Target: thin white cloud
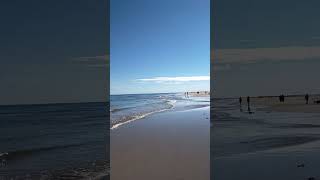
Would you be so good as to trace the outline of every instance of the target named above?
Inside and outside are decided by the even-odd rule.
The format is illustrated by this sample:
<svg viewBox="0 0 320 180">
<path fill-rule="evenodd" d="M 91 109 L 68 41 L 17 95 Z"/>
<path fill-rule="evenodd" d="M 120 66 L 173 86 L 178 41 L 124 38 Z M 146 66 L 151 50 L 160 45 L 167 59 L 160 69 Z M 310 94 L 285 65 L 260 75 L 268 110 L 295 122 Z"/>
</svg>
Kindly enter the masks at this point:
<svg viewBox="0 0 320 180">
<path fill-rule="evenodd" d="M 210 80 L 210 76 L 180 76 L 178 77 L 155 77 L 149 78 L 137 79 L 137 81 L 144 82 L 148 82 L 165 83 L 178 83 L 194 81 L 208 81 Z"/>
<path fill-rule="evenodd" d="M 295 61 L 311 59 L 320 59 L 320 47 L 314 47 L 292 46 L 287 47 L 267 48 L 262 48 L 240 49 L 222 49 L 212 50 L 211 57 L 215 64 L 223 64 L 242 63 L 246 64 L 259 62 L 262 61 Z"/>
</svg>

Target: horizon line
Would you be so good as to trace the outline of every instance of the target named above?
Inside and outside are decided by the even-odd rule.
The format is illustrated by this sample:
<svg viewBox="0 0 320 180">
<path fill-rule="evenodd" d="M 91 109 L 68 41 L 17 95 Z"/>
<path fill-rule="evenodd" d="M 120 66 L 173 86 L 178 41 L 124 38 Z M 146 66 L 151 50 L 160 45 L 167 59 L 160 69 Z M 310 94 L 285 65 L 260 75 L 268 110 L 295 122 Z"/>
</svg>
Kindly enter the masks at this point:
<svg viewBox="0 0 320 180">
<path fill-rule="evenodd" d="M 154 92 L 138 93 L 122 93 L 116 94 L 110 93 L 110 97 L 112 95 L 132 95 L 147 94 L 164 94 L 177 93 L 192 92 L 199 92 L 197 91 L 201 92 L 205 91 L 209 92 L 208 91 L 210 92 L 210 90 L 198 90 L 196 91 L 186 91 L 170 92 Z"/>
</svg>

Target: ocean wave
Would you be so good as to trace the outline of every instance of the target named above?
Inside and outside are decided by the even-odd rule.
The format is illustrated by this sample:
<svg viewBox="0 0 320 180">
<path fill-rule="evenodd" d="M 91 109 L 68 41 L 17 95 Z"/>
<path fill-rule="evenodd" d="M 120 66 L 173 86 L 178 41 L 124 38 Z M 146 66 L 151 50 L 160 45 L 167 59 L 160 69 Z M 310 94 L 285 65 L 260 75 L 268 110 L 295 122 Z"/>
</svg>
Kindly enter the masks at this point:
<svg viewBox="0 0 320 180">
<path fill-rule="evenodd" d="M 131 109 L 127 107 L 123 108 L 110 108 L 110 112 L 113 113 L 120 111 L 126 110 L 127 109 Z"/>
<path fill-rule="evenodd" d="M 53 146 L 45 147 L 33 148 L 29 149 L 25 149 L 13 151 L 6 152 L 0 153 L 0 160 L 2 161 L 6 161 L 19 158 L 20 157 L 28 156 L 45 151 L 49 151 L 59 149 L 69 148 L 73 147 L 77 147 L 82 145 L 84 144 L 70 144 L 68 145 Z"/>
<path fill-rule="evenodd" d="M 0 160 L 6 158 L 4 157 L 8 156 L 8 153 L 6 152 L 2 153 L 0 153 Z"/>
<path fill-rule="evenodd" d="M 165 102 L 170 106 L 163 109 L 157 110 L 156 110 L 149 112 L 138 114 L 133 115 L 125 117 L 111 126 L 110 130 L 116 129 L 121 126 L 125 124 L 127 124 L 137 120 L 142 119 L 152 114 L 157 113 L 158 113 L 169 110 L 173 108 L 176 102 L 176 100 L 166 100 Z"/>
<path fill-rule="evenodd" d="M 177 101 L 178 100 L 166 100 L 167 103 L 173 107 L 174 107 L 174 106 Z"/>
<path fill-rule="evenodd" d="M 196 105 L 189 105 L 182 108 L 184 110 L 188 110 L 197 109 L 211 106 L 208 104 L 198 104 Z"/>
<path fill-rule="evenodd" d="M 110 128 L 111 130 L 116 129 L 121 126 L 125 124 L 127 124 L 137 120 L 145 118 L 145 117 L 150 115 L 156 113 L 162 112 L 167 110 L 169 109 L 164 109 L 156 111 L 155 111 L 139 115 L 136 115 L 128 117 L 129 118 L 126 118 L 130 120 L 122 121 L 111 126 L 113 127 Z"/>
</svg>

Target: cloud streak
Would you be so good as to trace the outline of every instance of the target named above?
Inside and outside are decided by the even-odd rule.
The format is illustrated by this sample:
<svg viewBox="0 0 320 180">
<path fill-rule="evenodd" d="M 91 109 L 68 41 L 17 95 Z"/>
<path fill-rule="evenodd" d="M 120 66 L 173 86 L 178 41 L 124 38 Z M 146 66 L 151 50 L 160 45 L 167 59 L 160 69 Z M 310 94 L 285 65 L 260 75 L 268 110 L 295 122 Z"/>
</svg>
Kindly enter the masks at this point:
<svg viewBox="0 0 320 180">
<path fill-rule="evenodd" d="M 210 76 L 179 76 L 177 77 L 155 77 L 149 78 L 137 79 L 137 81 L 142 82 L 148 82 L 165 83 L 180 83 L 194 81 L 208 81 L 210 80 Z"/>
<path fill-rule="evenodd" d="M 215 64 L 226 64 L 239 63 L 246 64 L 255 63 L 263 61 L 295 61 L 320 58 L 320 47 L 314 47 L 292 46 L 287 47 L 267 48 L 262 48 L 240 49 L 222 49 L 212 50 L 211 57 Z"/>
</svg>

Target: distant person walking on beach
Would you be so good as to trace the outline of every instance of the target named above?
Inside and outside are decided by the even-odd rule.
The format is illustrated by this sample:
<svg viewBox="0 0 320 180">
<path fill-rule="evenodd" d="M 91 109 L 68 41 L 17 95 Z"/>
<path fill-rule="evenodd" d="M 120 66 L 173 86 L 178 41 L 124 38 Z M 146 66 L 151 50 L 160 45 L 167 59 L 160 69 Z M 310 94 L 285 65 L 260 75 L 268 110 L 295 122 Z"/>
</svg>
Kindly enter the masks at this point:
<svg viewBox="0 0 320 180">
<path fill-rule="evenodd" d="M 242 99 L 243 98 L 239 97 L 240 110 L 242 113 Z"/>
<path fill-rule="evenodd" d="M 309 96 L 307 93 L 305 96 L 306 104 L 308 104 Z"/>
<path fill-rule="evenodd" d="M 251 97 L 247 96 L 247 102 L 248 108 L 248 112 L 251 112 L 250 107 L 250 98 Z"/>
<path fill-rule="evenodd" d="M 284 96 L 282 93 L 279 97 L 279 101 L 282 102 L 284 102 L 285 97 Z"/>
</svg>

